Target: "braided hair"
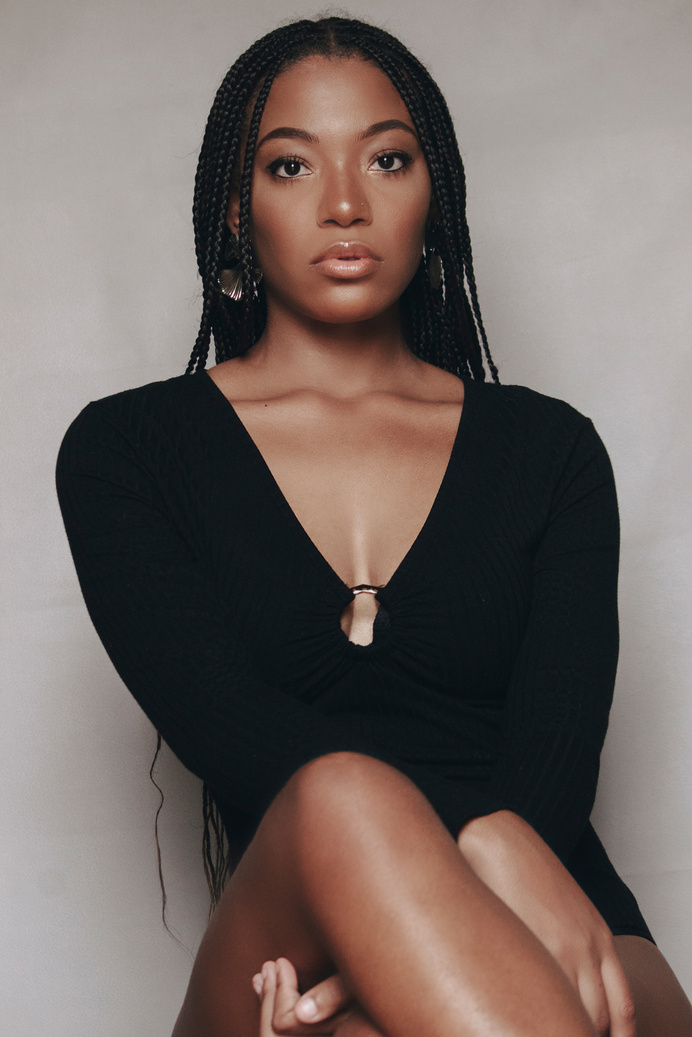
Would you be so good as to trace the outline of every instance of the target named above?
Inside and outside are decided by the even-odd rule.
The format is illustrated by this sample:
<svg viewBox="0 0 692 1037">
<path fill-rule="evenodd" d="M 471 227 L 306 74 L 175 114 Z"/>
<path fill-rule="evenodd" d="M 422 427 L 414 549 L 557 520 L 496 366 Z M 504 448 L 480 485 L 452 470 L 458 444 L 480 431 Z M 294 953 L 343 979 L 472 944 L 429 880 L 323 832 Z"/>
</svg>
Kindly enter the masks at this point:
<svg viewBox="0 0 692 1037">
<path fill-rule="evenodd" d="M 466 214 L 466 190 L 464 169 L 447 103 L 426 68 L 399 40 L 383 30 L 359 20 L 333 16 L 294 21 L 263 36 L 238 58 L 220 85 L 208 119 L 196 173 L 193 210 L 196 257 L 203 285 L 202 319 L 186 372 L 190 374 L 205 368 L 213 336 L 217 363 L 244 353 L 260 338 L 266 323 L 266 299 L 262 285 L 253 285 L 254 264 L 249 229 L 252 174 L 260 122 L 273 81 L 283 71 L 306 57 L 359 57 L 378 66 L 399 92 L 413 121 L 430 174 L 436 219 L 426 239 L 426 250 L 434 250 L 441 260 L 443 275 L 440 285 L 432 285 L 423 259 L 401 299 L 402 319 L 407 329 L 410 348 L 418 357 L 460 377 L 499 380 L 490 352 L 478 300 Z M 211 789 L 205 784 L 203 791 L 203 859 L 213 909 L 235 864 Z M 232 189 L 238 190 L 240 201 L 238 247 L 243 286 L 248 286 L 237 300 L 220 291 L 219 278 L 229 243 L 227 213 Z"/>
<path fill-rule="evenodd" d="M 226 219 L 232 187 L 239 191 L 240 203 L 238 244 L 243 286 L 253 286 L 253 260 L 249 229 L 251 186 L 255 151 L 261 117 L 275 77 L 307 56 L 360 57 L 378 66 L 396 87 L 412 118 L 429 171 L 438 218 L 431 228 L 431 243 L 441 259 L 444 276 L 439 288 L 431 285 L 423 259 L 402 297 L 402 316 L 409 331 L 412 351 L 421 358 L 459 376 L 485 380 L 487 370 L 494 381 L 498 381 L 497 369 L 492 360 L 478 300 L 466 214 L 466 190 L 464 170 L 449 110 L 442 94 L 426 68 L 398 39 L 381 29 L 358 20 L 339 17 L 326 17 L 313 20 L 303 19 L 275 29 L 252 45 L 230 68 L 215 97 L 204 136 L 196 176 L 193 209 L 196 255 L 203 286 L 203 303 L 200 327 L 187 368 L 189 374 L 205 366 L 213 336 L 217 363 L 246 352 L 260 337 L 266 323 L 266 300 L 262 286 L 244 291 L 239 301 L 226 296 L 218 286 L 230 233 Z"/>
</svg>

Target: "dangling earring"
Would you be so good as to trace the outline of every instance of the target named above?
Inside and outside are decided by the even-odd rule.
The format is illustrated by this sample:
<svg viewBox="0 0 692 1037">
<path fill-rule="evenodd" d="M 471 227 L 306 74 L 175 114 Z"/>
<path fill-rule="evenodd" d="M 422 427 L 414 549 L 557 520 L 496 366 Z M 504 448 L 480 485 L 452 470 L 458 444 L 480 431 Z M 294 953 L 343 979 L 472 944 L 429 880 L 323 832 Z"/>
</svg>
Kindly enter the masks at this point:
<svg viewBox="0 0 692 1037">
<path fill-rule="evenodd" d="M 218 277 L 218 287 L 221 292 L 235 301 L 239 301 L 242 296 L 242 274 L 237 237 L 231 233 L 228 237 L 224 248 L 222 269 Z"/>
<path fill-rule="evenodd" d="M 434 223 L 430 224 L 426 230 L 424 253 L 424 257 L 428 275 L 429 283 L 433 291 L 439 290 L 443 282 L 443 268 L 442 261 L 437 244 L 437 235 Z"/>
<path fill-rule="evenodd" d="M 228 237 L 224 249 L 221 272 L 218 277 L 218 287 L 221 292 L 233 300 L 238 302 L 242 297 L 243 290 L 242 269 L 237 236 L 231 233 Z M 257 295 L 257 287 L 262 278 L 262 272 L 258 269 L 253 269 L 253 293 Z"/>
</svg>

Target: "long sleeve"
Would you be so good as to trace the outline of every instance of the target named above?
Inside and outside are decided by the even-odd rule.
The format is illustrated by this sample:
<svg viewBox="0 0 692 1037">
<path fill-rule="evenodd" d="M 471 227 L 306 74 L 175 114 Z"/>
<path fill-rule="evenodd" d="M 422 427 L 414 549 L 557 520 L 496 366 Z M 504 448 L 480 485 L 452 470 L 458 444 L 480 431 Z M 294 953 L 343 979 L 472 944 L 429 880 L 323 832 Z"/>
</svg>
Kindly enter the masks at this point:
<svg viewBox="0 0 692 1037">
<path fill-rule="evenodd" d="M 582 426 L 553 491 L 547 524 L 533 556 L 531 604 L 529 618 L 508 691 L 500 756 L 488 790 L 530 823 L 563 860 L 569 855 L 587 824 L 594 801 L 601 750 L 607 727 L 618 655 L 617 590 L 619 527 L 615 486 L 609 458 L 591 422 L 581 418 Z"/>
<path fill-rule="evenodd" d="M 90 404 L 68 429 L 59 454 L 56 486 L 85 603 L 100 637 L 124 683 L 182 763 L 214 788 L 238 853 L 281 786 L 306 762 L 332 752 L 353 751 L 384 760 L 409 777 L 429 801 L 453 838 L 472 817 L 508 808 L 526 819 L 559 855 L 615 931 L 650 935 L 632 897 L 616 874 L 588 823 L 612 695 L 618 648 L 616 592 L 619 530 L 614 482 L 607 454 L 591 423 L 567 405 L 522 388 L 470 383 L 459 443 L 430 520 L 381 597 L 386 617 L 370 652 L 345 640 L 337 622 L 346 588 L 288 513 L 261 459 L 211 380 L 202 375 L 159 382 Z"/>
<path fill-rule="evenodd" d="M 126 408 L 103 401 L 87 406 L 67 432 L 58 457 L 57 488 L 65 525 L 82 591 L 93 623 L 122 680 L 180 760 L 238 810 L 262 813 L 289 777 L 303 764 L 326 753 L 349 750 L 397 762 L 366 741 L 356 720 L 327 717 L 314 706 L 283 693 L 259 677 L 191 543 L 161 493 L 156 466 L 142 445 L 141 427 L 121 419 Z M 451 833 L 459 830 L 461 818 L 499 808 L 492 796 L 477 791 L 469 800 L 467 791 L 421 765 L 398 765 L 434 804 Z"/>
</svg>

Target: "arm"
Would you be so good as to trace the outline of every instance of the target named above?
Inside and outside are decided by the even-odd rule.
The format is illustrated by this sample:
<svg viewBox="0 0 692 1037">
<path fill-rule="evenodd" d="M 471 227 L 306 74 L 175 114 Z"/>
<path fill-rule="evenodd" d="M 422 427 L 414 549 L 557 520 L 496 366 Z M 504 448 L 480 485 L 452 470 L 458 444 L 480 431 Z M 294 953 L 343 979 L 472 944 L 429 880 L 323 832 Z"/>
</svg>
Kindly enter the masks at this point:
<svg viewBox="0 0 692 1037">
<path fill-rule="evenodd" d="M 531 610 L 508 693 L 501 751 L 487 791 L 530 824 L 562 860 L 566 859 L 586 826 L 594 802 L 600 757 L 612 698 L 618 650 L 617 588 L 619 525 L 615 487 L 609 458 L 591 422 L 585 421 L 556 482 L 546 528 L 533 558 L 533 585 Z"/>
<path fill-rule="evenodd" d="M 598 1032 L 627 1037 L 633 1033 L 631 997 L 610 933 L 603 919 L 558 858 L 566 859 L 587 823 L 595 795 L 599 757 L 606 730 L 617 661 L 617 578 L 619 531 L 615 487 L 607 454 L 590 422 L 578 438 L 556 486 L 547 527 L 534 556 L 532 609 L 509 689 L 502 752 L 490 784 L 493 793 L 503 799 L 509 808 L 470 820 L 459 833 L 458 847 L 479 877 L 513 910 L 554 956 L 576 988 Z"/>
<path fill-rule="evenodd" d="M 472 821 L 461 831 L 458 844 L 467 862 L 485 883 L 521 920 L 540 940 L 557 961 L 573 985 L 599 1034 L 608 1034 L 612 1037 L 635 1037 L 632 997 L 610 931 L 598 911 L 555 855 L 530 825 L 510 811 L 501 811 Z"/>
</svg>

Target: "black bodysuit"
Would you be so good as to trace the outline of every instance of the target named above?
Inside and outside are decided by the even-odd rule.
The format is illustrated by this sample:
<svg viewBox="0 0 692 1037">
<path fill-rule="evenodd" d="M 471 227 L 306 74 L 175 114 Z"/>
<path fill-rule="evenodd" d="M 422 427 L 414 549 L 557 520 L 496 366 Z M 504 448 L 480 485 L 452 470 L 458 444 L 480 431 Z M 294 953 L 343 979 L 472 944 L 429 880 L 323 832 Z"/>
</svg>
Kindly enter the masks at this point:
<svg viewBox="0 0 692 1037">
<path fill-rule="evenodd" d="M 355 646 L 341 629 L 339 618 L 353 596 L 301 527 L 235 410 L 205 371 L 117 394 L 87 406 L 68 430 L 58 460 L 58 488 L 65 524 L 86 603 L 100 637 L 126 685 L 182 762 L 211 785 L 236 852 L 243 850 L 276 792 L 301 765 L 326 753 L 349 750 L 374 756 L 400 769 L 421 789 L 455 839 L 467 819 L 506 808 L 525 818 L 557 853 L 615 932 L 651 936 L 631 893 L 615 873 L 589 822 L 615 677 L 618 642 L 616 593 L 619 534 L 615 489 L 608 456 L 590 421 L 566 404 L 521 387 L 467 382 L 460 423 L 444 479 L 423 528 L 391 579 L 380 589 L 371 645 Z"/>
</svg>

